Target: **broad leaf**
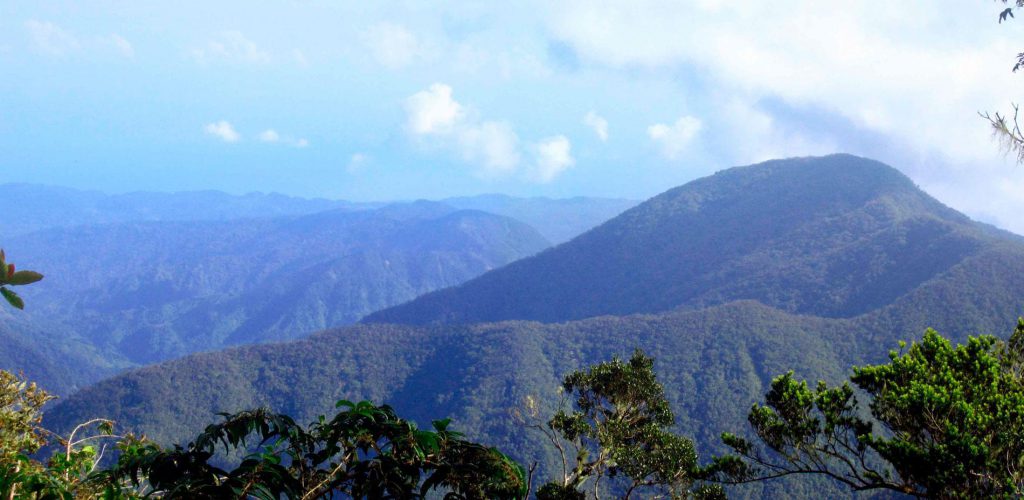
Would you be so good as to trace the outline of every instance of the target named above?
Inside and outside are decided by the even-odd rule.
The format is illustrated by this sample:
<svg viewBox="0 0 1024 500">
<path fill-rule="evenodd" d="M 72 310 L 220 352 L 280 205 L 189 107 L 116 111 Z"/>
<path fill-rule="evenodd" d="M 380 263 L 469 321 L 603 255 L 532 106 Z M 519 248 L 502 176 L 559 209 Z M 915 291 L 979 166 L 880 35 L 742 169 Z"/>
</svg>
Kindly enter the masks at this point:
<svg viewBox="0 0 1024 500">
<path fill-rule="evenodd" d="M 6 288 L 0 287 L 0 294 L 13 306 L 19 309 L 24 309 L 24 301 L 14 292 Z"/>
<path fill-rule="evenodd" d="M 43 279 L 43 275 L 33 271 L 24 270 L 22 271 L 18 271 L 8 277 L 7 282 L 12 285 L 25 285 L 37 282 Z"/>
</svg>

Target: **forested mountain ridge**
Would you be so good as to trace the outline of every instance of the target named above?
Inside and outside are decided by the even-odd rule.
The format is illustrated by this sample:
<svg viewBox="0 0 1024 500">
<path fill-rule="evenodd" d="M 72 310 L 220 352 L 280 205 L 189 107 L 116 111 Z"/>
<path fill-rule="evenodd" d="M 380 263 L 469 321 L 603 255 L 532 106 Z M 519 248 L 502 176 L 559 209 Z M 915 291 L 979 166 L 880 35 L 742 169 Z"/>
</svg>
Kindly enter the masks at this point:
<svg viewBox="0 0 1024 500">
<path fill-rule="evenodd" d="M 47 279 L 24 293 L 30 308 L 17 314 L 23 321 L 8 326 L 31 325 L 50 334 L 18 336 L 24 342 L 11 344 L 13 354 L 4 369 L 26 370 L 30 352 L 55 350 L 49 344 L 79 343 L 91 346 L 97 370 L 82 369 L 75 385 L 94 381 L 96 371 L 108 375 L 118 367 L 145 364 L 229 345 L 296 338 L 323 328 L 351 323 L 373 310 L 410 299 L 438 287 L 451 286 L 493 268 L 542 250 L 550 244 L 531 227 L 506 217 L 429 202 L 419 202 L 358 211 L 335 210 L 300 216 L 212 221 L 147 221 L 48 229 L 5 239 L 8 253 L 33 257 L 22 261 L 47 271 Z M 67 393 L 69 380 L 36 379 L 51 390 Z"/>
<path fill-rule="evenodd" d="M 47 417 L 57 429 L 99 414 L 167 442 L 191 435 L 215 413 L 264 404 L 302 419 L 311 418 L 338 398 L 367 399 L 393 404 L 404 414 L 422 421 L 438 414 L 450 415 L 470 437 L 499 446 L 521 461 L 552 463 L 553 453 L 508 414 L 528 395 L 537 395 L 547 411 L 558 405 L 558 382 L 563 374 L 641 348 L 652 354 L 683 433 L 694 437 L 702 454 L 720 449 L 719 432 L 744 428 L 750 404 L 761 399 L 772 377 L 794 368 L 800 377 L 838 381 L 852 365 L 882 361 L 899 340 L 915 340 L 929 326 L 958 341 L 974 333 L 1005 334 L 1024 309 L 1024 247 L 1019 237 L 974 222 L 927 196 L 895 170 L 868 160 L 843 155 L 780 161 L 727 171 L 661 195 L 570 242 L 489 273 L 463 286 L 411 302 L 425 305 L 454 290 L 462 300 L 473 293 L 493 293 L 484 301 L 465 300 L 458 305 L 529 305 L 533 311 L 557 311 L 559 304 L 583 319 L 540 317 L 549 323 L 520 320 L 467 324 L 465 318 L 429 316 L 422 325 L 366 324 L 324 332 L 296 342 L 243 347 L 192 356 L 110 378 L 60 402 Z M 612 295 L 634 308 L 653 300 L 652 314 L 611 315 L 600 310 L 613 303 L 604 292 L 617 283 L 627 288 Z M 807 485 L 788 483 L 778 487 L 790 494 Z M 589 290 L 571 281 L 581 272 L 583 280 L 598 289 Z M 457 312 L 485 316 L 488 310 L 467 308 Z M 479 284 L 504 285 L 504 295 Z M 539 307 L 542 300 L 554 301 L 547 310 Z"/>
<path fill-rule="evenodd" d="M 718 448 L 718 432 L 743 425 L 748 403 L 760 399 L 766 379 L 781 370 L 796 369 L 799 374 L 839 380 L 847 359 L 857 359 L 856 345 L 846 337 L 852 327 L 849 321 L 795 316 L 752 302 L 742 302 L 701 310 L 648 316 L 604 317 L 559 324 L 514 321 L 491 324 L 414 326 L 373 324 L 334 329 L 289 343 L 253 345 L 199 354 L 128 372 L 86 388 L 60 402 L 46 414 L 44 424 L 58 429 L 91 415 L 108 415 L 124 429 L 136 430 L 164 443 L 184 439 L 210 421 L 214 413 L 265 405 L 307 422 L 339 399 L 382 401 L 424 425 L 435 415 L 451 415 L 459 429 L 507 452 L 525 464 L 538 459 L 550 466 L 555 457 L 540 437 L 516 422 L 509 411 L 535 395 L 548 415 L 558 405 L 560 377 L 595 360 L 628 355 L 636 346 L 656 355 L 657 371 L 679 416 L 678 429 L 696 438 L 702 453 Z"/>
<path fill-rule="evenodd" d="M 567 200 L 486 195 L 452 199 L 448 202 L 360 203 L 256 193 L 238 196 L 215 191 L 168 193 L 139 192 L 115 195 L 66 188 L 4 183 L 0 209 L 5 212 L 2 246 L 24 263 L 44 271 L 49 278 L 25 293 L 31 304 L 27 312 L 7 315 L 0 333 L 0 368 L 22 371 L 59 395 L 125 368 L 224 346 L 295 338 L 327 327 L 348 324 L 379 308 L 401 303 L 428 291 L 455 284 L 549 246 L 549 241 L 514 216 L 521 214 L 547 232 L 566 238 L 588 229 L 635 203 L 628 200 L 577 198 Z M 66 361 L 75 359 L 76 370 L 65 369 Z"/>
<path fill-rule="evenodd" d="M 750 298 L 787 311 L 831 317 L 852 317 L 887 305 L 980 251 L 1005 243 L 1019 242 L 1020 238 L 974 222 L 921 191 L 905 175 L 881 163 L 848 155 L 781 160 L 726 170 L 663 193 L 563 245 L 483 275 L 460 286 L 434 292 L 407 303 L 369 315 L 364 321 L 418 324 L 512 320 L 564 321 L 608 314 L 654 313 L 678 308 L 696 308 Z"/>
</svg>

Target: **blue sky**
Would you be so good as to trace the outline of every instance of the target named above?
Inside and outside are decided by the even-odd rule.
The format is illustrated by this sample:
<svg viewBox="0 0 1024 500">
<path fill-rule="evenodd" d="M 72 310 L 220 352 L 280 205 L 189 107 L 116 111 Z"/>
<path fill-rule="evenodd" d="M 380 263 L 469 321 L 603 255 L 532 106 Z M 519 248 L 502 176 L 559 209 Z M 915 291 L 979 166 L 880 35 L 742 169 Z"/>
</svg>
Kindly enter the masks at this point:
<svg viewBox="0 0 1024 500">
<path fill-rule="evenodd" d="M 357 200 L 429 198 L 497 192 L 515 195 L 646 197 L 723 168 L 774 158 L 843 151 L 877 158 L 901 169 L 937 198 L 977 218 L 1024 234 L 1024 169 L 1003 156 L 977 111 L 1005 111 L 1022 96 L 1020 76 L 1010 72 L 1014 56 L 1024 45 L 1020 22 L 996 24 L 999 5 L 992 1 L 804 2 L 649 1 L 481 2 L 0 2 L 0 180 L 62 185 L 108 191 L 217 189 L 231 192 L 266 191 Z"/>
</svg>

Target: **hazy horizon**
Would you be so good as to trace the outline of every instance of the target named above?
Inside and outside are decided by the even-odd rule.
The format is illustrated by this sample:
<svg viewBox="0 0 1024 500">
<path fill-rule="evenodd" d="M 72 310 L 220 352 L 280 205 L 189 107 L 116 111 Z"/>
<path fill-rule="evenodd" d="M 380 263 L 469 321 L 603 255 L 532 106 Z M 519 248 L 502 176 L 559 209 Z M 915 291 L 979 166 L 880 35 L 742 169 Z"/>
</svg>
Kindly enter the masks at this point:
<svg viewBox="0 0 1024 500">
<path fill-rule="evenodd" d="M 752 6 L 712 0 L 661 2 L 631 2 L 494 5 L 462 2 L 436 5 L 306 2 L 149 5 L 50 2 L 0 5 L 0 71 L 9 76 L 0 83 L 0 182 L 29 182 L 109 192 L 217 190 L 234 194 L 258 192 L 359 201 L 433 199 L 494 193 L 523 197 L 592 197 L 644 199 L 712 172 L 769 159 L 845 152 L 876 159 L 900 169 L 934 197 L 976 219 L 1024 234 L 1024 170 L 1000 151 L 979 111 L 1010 112 L 1018 76 L 1011 72 L 1023 23 L 996 23 L 1000 5 L 911 2 L 870 6 L 805 2 Z"/>
</svg>

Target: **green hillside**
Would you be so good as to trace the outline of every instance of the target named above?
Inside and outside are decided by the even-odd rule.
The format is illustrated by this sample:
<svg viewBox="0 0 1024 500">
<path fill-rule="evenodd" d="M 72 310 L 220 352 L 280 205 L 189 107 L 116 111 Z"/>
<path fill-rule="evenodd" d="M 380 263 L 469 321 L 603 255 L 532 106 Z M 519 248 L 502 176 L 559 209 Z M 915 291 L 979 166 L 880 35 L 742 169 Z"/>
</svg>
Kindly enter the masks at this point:
<svg viewBox="0 0 1024 500">
<path fill-rule="evenodd" d="M 28 311 L 14 313 L 21 321 L 6 326 L 19 334 L 0 367 L 11 370 L 36 370 L 30 353 L 58 351 L 65 345 L 82 344 L 97 354 L 68 381 L 45 376 L 35 379 L 58 394 L 113 373 L 116 368 L 155 362 L 230 345 L 296 338 L 328 327 L 349 324 L 372 311 L 408 300 L 433 289 L 455 285 L 486 271 L 542 250 L 549 243 L 529 226 L 509 218 L 427 202 L 420 202 L 359 211 L 331 211 L 295 217 L 183 222 L 158 221 L 48 229 L 5 239 L 5 249 L 29 267 L 45 270 L 47 278 L 24 293 Z M 32 336 L 22 325 L 52 333 Z M 49 356 L 48 361 L 60 363 L 60 356 Z"/>
<path fill-rule="evenodd" d="M 696 308 L 749 298 L 791 312 L 832 317 L 852 317 L 887 305 L 966 259 L 996 245 L 1018 242 L 1018 238 L 972 221 L 928 196 L 897 170 L 880 163 L 844 154 L 825 157 L 773 161 L 753 166 L 730 169 L 663 193 L 568 243 L 484 275 L 461 286 L 432 293 L 411 302 L 369 315 L 365 322 L 453 323 L 520 319 L 562 321 L 609 314 L 653 313 L 681 307 Z"/>
<path fill-rule="evenodd" d="M 333 406 L 334 400 L 366 398 L 391 404 L 400 412 L 425 424 L 435 415 L 451 415 L 460 430 L 506 451 L 526 464 L 537 459 L 550 464 L 554 457 L 541 438 L 518 425 L 508 412 L 530 394 L 539 397 L 548 411 L 557 406 L 557 388 L 563 374 L 615 355 L 626 356 L 637 346 L 655 355 L 657 371 L 679 416 L 679 429 L 695 437 L 703 453 L 718 449 L 719 432 L 742 427 L 749 403 L 759 400 L 770 376 L 793 367 L 803 375 L 839 381 L 846 361 L 859 358 L 847 336 L 858 331 L 849 321 L 794 316 L 748 301 L 697 311 L 654 316 L 606 317 L 554 325 L 529 322 L 423 327 L 388 325 L 364 325 L 328 331 L 291 343 L 250 346 L 196 355 L 129 372 L 89 387 L 59 403 L 46 416 L 45 424 L 59 429 L 89 416 L 104 415 L 165 443 L 187 438 L 208 422 L 216 412 L 266 405 L 305 421 Z"/>
<path fill-rule="evenodd" d="M 975 333 L 1006 334 L 1024 307 L 1024 245 L 1018 237 L 973 222 L 924 194 L 898 172 L 878 163 L 844 155 L 815 159 L 784 160 L 726 171 L 662 194 L 566 244 L 493 271 L 462 286 L 435 293 L 373 316 L 363 325 L 327 331 L 299 341 L 237 348 L 197 355 L 126 373 L 79 392 L 55 406 L 46 418 L 56 429 L 101 414 L 167 443 L 191 435 L 217 412 L 264 405 L 308 420 L 338 399 L 369 399 L 394 405 L 403 415 L 422 420 L 441 414 L 452 416 L 469 437 L 498 446 L 523 462 L 553 463 L 553 451 L 543 447 L 543 440 L 514 422 L 508 412 L 530 394 L 539 397 L 548 413 L 558 403 L 557 383 L 565 373 L 641 349 L 652 355 L 683 433 L 694 437 L 703 456 L 721 450 L 718 437 L 721 431 L 743 429 L 750 404 L 761 400 L 772 376 L 794 369 L 800 377 L 838 382 L 852 365 L 882 361 L 899 340 L 915 340 L 929 326 L 958 341 Z M 773 486 L 769 495 L 796 494 L 809 483 L 794 482 Z M 404 321 L 413 325 L 378 323 L 385 320 Z M 482 318 L 506 321 L 468 323 Z"/>
</svg>

